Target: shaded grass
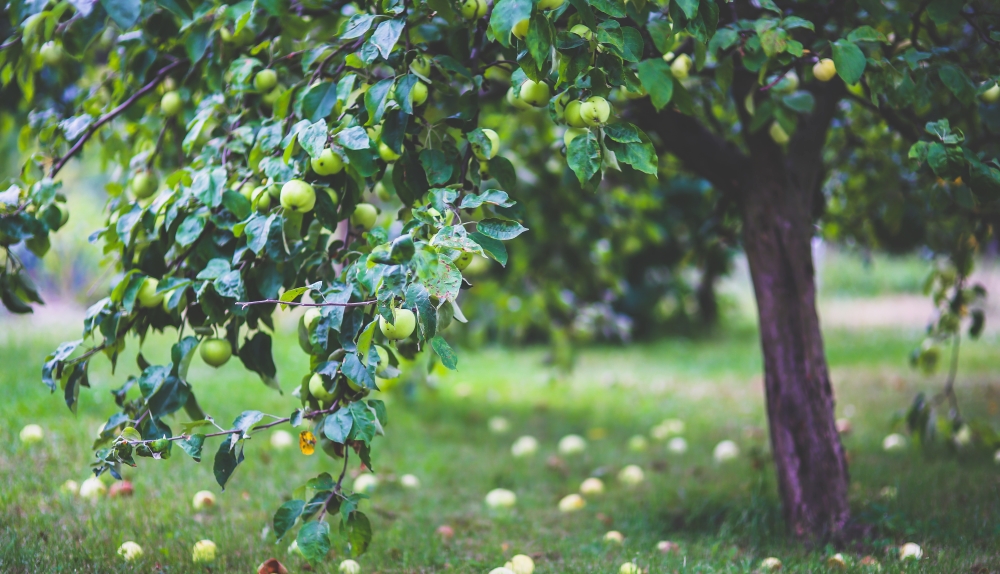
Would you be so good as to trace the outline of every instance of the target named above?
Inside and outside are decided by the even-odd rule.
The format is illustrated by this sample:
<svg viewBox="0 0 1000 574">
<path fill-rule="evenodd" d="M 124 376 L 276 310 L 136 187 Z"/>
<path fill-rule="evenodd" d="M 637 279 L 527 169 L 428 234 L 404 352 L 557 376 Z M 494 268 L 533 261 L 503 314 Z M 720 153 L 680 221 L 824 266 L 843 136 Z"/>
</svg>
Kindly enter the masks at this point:
<svg viewBox="0 0 1000 574">
<path fill-rule="evenodd" d="M 611 572 L 633 557 L 651 572 L 751 572 L 768 555 L 780 556 L 790 571 L 822 571 L 829 548 L 805 548 L 786 538 L 767 450 L 758 344 L 753 329 L 735 327 L 710 340 L 674 340 L 625 348 L 595 348 L 582 351 L 576 373 L 566 381 L 552 383 L 540 349 L 490 349 L 462 353 L 459 373 L 437 377 L 410 397 L 390 395 L 388 437 L 377 439 L 373 463 L 384 482 L 365 506 L 377 534 L 369 552 L 360 559 L 365 572 L 488 571 L 516 552 L 535 555 L 539 572 Z M 213 512 L 194 514 L 189 503 L 197 489 L 216 490 L 210 459 L 198 465 L 178 451 L 170 461 L 141 460 L 139 469 L 126 472 L 137 488 L 135 497 L 89 503 L 58 492 L 63 480 L 86 478 L 93 430 L 114 410 L 109 389 L 119 386 L 134 364 L 123 358 L 116 376 L 98 361 L 75 418 L 38 381 L 39 364 L 59 339 L 40 332 L 0 348 L 0 421 L 0 569 L 5 572 L 49 572 L 202 571 L 190 564 L 190 547 L 200 538 L 211 538 L 221 549 L 212 572 L 250 572 L 267 557 L 276 556 L 297 572 L 304 568 L 266 528 L 275 509 L 292 490 L 320 472 L 338 472 L 339 463 L 323 456 L 304 457 L 296 451 L 275 451 L 262 439 L 249 441 L 246 458 Z M 854 514 L 877 526 L 877 537 L 849 551 L 855 558 L 874 553 L 887 573 L 904 570 L 890 555 L 901 541 L 920 542 L 928 559 L 904 569 L 909 572 L 960 572 L 979 564 L 999 569 L 1000 503 L 996 469 L 988 453 L 934 451 L 887 457 L 879 447 L 896 410 L 904 408 L 917 390 L 935 391 L 940 382 L 910 372 L 904 361 L 918 334 L 883 332 L 828 332 L 826 339 L 841 414 L 852 411 L 855 431 L 844 439 L 851 459 Z M 216 372 L 196 362 L 189 377 L 204 408 L 224 424 L 249 407 L 284 416 L 296 406 L 296 399 L 269 391 L 235 361 Z M 997 340 L 968 344 L 963 355 L 960 393 L 968 410 L 995 422 L 1000 391 L 995 385 Z M 640 454 L 626 450 L 627 439 L 669 416 L 685 419 L 690 450 L 683 456 L 668 455 L 661 443 Z M 604 477 L 609 491 L 575 515 L 558 514 L 555 504 L 590 474 Z M 277 340 L 276 359 L 287 389 L 306 363 L 290 336 Z M 580 458 L 550 461 L 561 435 L 605 432 Z M 518 493 L 517 509 L 506 515 L 490 515 L 481 502 L 486 492 L 499 486 Z M 512 459 L 508 445 L 520 434 L 536 435 L 543 447 L 528 461 Z M 631 491 L 614 483 L 616 470 L 632 462 L 645 468 L 648 481 Z M 711 462 L 712 446 L 727 437 L 741 444 L 741 459 L 721 467 Z M 132 539 L 147 550 L 143 562 L 126 568 L 114 553 L 121 541 Z M 19 444 L 16 432 L 31 421 L 48 431 L 47 442 L 30 449 Z M 486 421 L 497 414 L 509 418 L 513 430 L 503 437 L 488 433 Z M 152 339 L 146 346 L 147 359 L 165 361 L 169 339 Z M 402 490 L 392 479 L 403 473 L 415 473 L 424 484 L 419 491 Z M 625 546 L 608 548 L 600 539 L 612 527 L 626 534 Z M 682 554 L 661 556 L 654 547 L 663 538 L 681 543 Z M 452 525 L 457 537 L 445 544 L 433 533 L 440 524 Z M 886 485 L 898 488 L 896 500 L 880 500 L 877 493 Z M 315 570 L 333 572 L 340 556 Z"/>
</svg>

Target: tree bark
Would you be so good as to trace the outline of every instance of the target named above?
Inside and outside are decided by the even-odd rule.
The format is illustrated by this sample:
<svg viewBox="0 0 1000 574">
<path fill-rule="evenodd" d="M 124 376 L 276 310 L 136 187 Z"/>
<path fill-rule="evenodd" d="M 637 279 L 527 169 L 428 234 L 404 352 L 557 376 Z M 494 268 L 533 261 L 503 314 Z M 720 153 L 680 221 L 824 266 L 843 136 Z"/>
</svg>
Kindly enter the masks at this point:
<svg viewBox="0 0 1000 574">
<path fill-rule="evenodd" d="M 835 427 L 834 402 L 817 311 L 811 243 L 814 220 L 823 207 L 823 196 L 819 192 L 823 174 L 821 153 L 829 124 L 844 92 L 841 84 L 832 82 L 824 86 L 808 86 L 816 99 L 815 112 L 803 118 L 786 150 L 774 143 L 765 130 L 742 134 L 747 154 L 700 123 L 673 110 L 653 111 L 639 107 L 633 117 L 651 118 L 640 123 L 657 135 L 662 148 L 677 156 L 687 168 L 710 181 L 741 206 L 744 244 L 757 302 L 771 444 L 785 520 L 795 537 L 815 541 L 840 539 L 850 516 L 847 498 L 849 478 L 845 454 Z M 737 77 L 734 83 L 734 100 L 741 103 L 748 92 L 757 88 L 752 77 Z M 750 120 L 740 103 L 741 125 L 749 125 Z"/>
<path fill-rule="evenodd" d="M 838 538 L 849 518 L 848 493 L 848 471 L 843 449 L 835 426 L 833 398 L 815 300 L 816 295 L 811 247 L 812 229 L 812 191 L 793 186 L 782 163 L 766 161 L 754 168 L 743 202 L 744 245 L 751 273 L 757 303 L 771 444 L 786 523 L 795 535 L 801 538 L 820 539 Z"/>
</svg>

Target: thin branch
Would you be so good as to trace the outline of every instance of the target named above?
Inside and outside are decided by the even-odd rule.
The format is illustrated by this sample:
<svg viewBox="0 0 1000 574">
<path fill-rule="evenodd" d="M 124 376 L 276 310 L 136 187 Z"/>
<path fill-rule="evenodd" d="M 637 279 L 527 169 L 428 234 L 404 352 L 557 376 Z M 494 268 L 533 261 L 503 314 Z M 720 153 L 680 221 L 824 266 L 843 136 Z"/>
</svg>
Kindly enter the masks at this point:
<svg viewBox="0 0 1000 574">
<path fill-rule="evenodd" d="M 177 270 L 184 261 L 193 251 L 201 240 L 209 231 L 212 225 L 209 221 L 199 235 L 183 253 L 176 258 L 173 262 L 169 264 L 167 274 L 171 273 Z"/>
<path fill-rule="evenodd" d="M 312 307 L 360 307 L 375 304 L 377 300 L 369 300 L 358 302 L 337 303 L 333 302 L 315 303 L 294 302 L 290 301 L 283 301 L 275 299 L 266 299 L 260 300 L 235 303 L 244 309 L 249 306 L 263 304 L 277 304 L 293 306 Z"/>
<path fill-rule="evenodd" d="M 322 521 L 327 511 L 328 506 L 336 495 L 341 492 L 341 486 L 347 470 L 350 450 L 345 447 L 344 452 L 344 463 L 340 474 L 336 484 L 327 498 L 322 507 L 317 519 L 318 521 Z"/>
<path fill-rule="evenodd" d="M 70 150 L 55 162 L 48 176 L 52 179 L 65 165 L 101 127 L 125 111 L 139 99 L 157 87 L 171 71 L 183 64 L 185 60 L 178 60 L 162 68 L 151 81 L 138 90 L 121 104 L 97 120 L 73 145 Z"/>
<path fill-rule="evenodd" d="M 974 20 L 974 14 L 970 14 L 962 12 L 963 17 L 976 31 L 984 42 L 995 48 L 1000 49 L 1000 43 L 992 39 Z"/>
<path fill-rule="evenodd" d="M 924 0 L 911 17 L 912 26 L 911 37 L 911 44 L 915 49 L 919 49 L 918 37 L 921 27 L 921 18 L 923 13 L 932 0 Z"/>
</svg>

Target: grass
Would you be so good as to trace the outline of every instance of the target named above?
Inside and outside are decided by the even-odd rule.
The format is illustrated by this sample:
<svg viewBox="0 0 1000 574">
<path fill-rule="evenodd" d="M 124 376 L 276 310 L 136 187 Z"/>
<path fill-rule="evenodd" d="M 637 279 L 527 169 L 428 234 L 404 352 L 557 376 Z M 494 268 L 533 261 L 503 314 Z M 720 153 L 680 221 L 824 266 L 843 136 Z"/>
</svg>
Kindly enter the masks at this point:
<svg viewBox="0 0 1000 574">
<path fill-rule="evenodd" d="M 933 267 L 933 263 L 915 254 L 897 256 L 880 253 L 863 254 L 844 250 L 833 246 L 827 246 L 823 251 L 819 276 L 820 290 L 824 296 L 842 298 L 872 297 L 897 294 L 921 294 L 926 279 Z"/>
<path fill-rule="evenodd" d="M 783 530 L 767 448 L 758 344 L 751 328 L 732 327 L 711 340 L 674 340 L 625 348 L 595 348 L 582 351 L 576 372 L 566 381 L 554 382 L 542 364 L 544 351 L 493 349 L 462 353 L 459 373 L 437 376 L 410 396 L 390 395 L 387 437 L 378 439 L 373 463 L 383 481 L 366 506 L 376 532 L 370 551 L 360 559 L 364 572 L 487 572 L 518 552 L 534 555 L 539 574 L 566 572 L 616 572 L 620 563 L 633 559 L 650 572 L 752 572 L 765 556 L 779 556 L 789 572 L 824 571 L 829 548 L 804 548 L 791 541 Z M 297 487 L 320 472 L 337 472 L 340 464 L 318 453 L 306 458 L 296 450 L 274 451 L 265 439 L 250 441 L 246 458 L 212 512 L 194 513 L 189 502 L 198 489 L 216 490 L 210 459 L 198 465 L 177 450 L 169 461 L 140 460 L 140 467 L 125 474 L 135 485 L 135 497 L 86 502 L 58 491 L 65 479 L 85 479 L 94 429 L 114 410 L 109 389 L 119 386 L 134 364 L 124 358 L 115 376 L 99 361 L 75 417 L 39 383 L 39 364 L 59 340 L 57 334 L 21 329 L 27 336 L 0 342 L 0 421 L 0 572 L 208 572 L 191 564 L 190 547 L 201 538 L 214 539 L 221 551 L 210 572 L 251 572 L 268 557 L 279 557 L 294 573 L 306 570 L 267 529 L 274 510 Z M 916 391 L 938 389 L 939 378 L 921 378 L 904 364 L 918 333 L 836 331 L 825 334 L 841 414 L 853 411 L 854 432 L 845 437 L 852 473 L 851 501 L 856 516 L 878 525 L 878 536 L 846 551 L 855 560 L 870 553 L 882 562 L 882 572 L 968 572 L 975 566 L 999 569 L 1000 504 L 996 470 L 989 453 L 912 452 L 890 457 L 879 448 L 896 411 L 906 406 Z M 189 377 L 207 411 L 225 424 L 248 407 L 284 416 L 297 405 L 293 397 L 277 395 L 244 372 L 235 360 L 216 372 L 195 361 Z M 995 422 L 1000 391 L 995 385 L 997 339 L 989 338 L 964 347 L 960 392 L 966 408 Z M 690 450 L 684 456 L 668 455 L 660 442 L 641 454 L 625 449 L 628 439 L 669 416 L 685 419 Z M 560 515 L 555 504 L 589 475 L 603 476 L 609 491 L 575 515 Z M 279 339 L 275 355 L 287 389 L 305 364 L 291 336 Z M 579 459 L 551 460 L 558 439 L 568 433 L 593 434 L 604 432 Z M 483 506 L 484 493 L 495 487 L 511 488 L 519 495 L 516 510 L 505 516 L 491 516 Z M 711 462 L 712 446 L 727 437 L 741 444 L 741 458 L 722 467 Z M 528 461 L 512 459 L 508 447 L 522 433 L 538 437 L 541 452 Z M 631 491 L 615 484 L 614 473 L 630 462 L 645 468 L 647 481 Z M 922 544 L 926 560 L 903 567 L 893 557 L 894 547 L 907 540 Z M 30 448 L 19 444 L 17 430 L 32 421 L 47 429 L 47 442 Z M 135 540 L 146 549 L 138 565 L 124 565 L 114 551 L 123 540 Z M 512 431 L 504 436 L 488 433 L 487 420 L 497 414 L 510 419 Z M 165 362 L 167 339 L 146 341 L 146 358 Z M 404 473 L 416 474 L 423 483 L 419 491 L 402 490 L 392 479 Z M 625 545 L 610 548 L 600 540 L 609 528 L 625 533 Z M 664 556 L 654 549 L 659 539 L 679 542 L 683 552 Z M 443 523 L 455 528 L 455 539 L 443 543 L 434 532 Z M 880 500 L 877 493 L 886 485 L 898 488 L 896 500 Z M 343 554 L 339 554 L 314 570 L 333 573 Z"/>
</svg>

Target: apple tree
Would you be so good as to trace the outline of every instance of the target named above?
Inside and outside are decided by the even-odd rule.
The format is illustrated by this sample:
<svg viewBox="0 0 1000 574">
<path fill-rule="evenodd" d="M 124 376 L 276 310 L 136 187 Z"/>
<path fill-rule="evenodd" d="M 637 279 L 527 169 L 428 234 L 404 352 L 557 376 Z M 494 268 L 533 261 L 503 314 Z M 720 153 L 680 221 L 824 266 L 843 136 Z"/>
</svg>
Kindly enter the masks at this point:
<svg viewBox="0 0 1000 574">
<path fill-rule="evenodd" d="M 274 526 L 279 538 L 296 528 L 299 547 L 313 560 L 326 554 L 333 520 L 354 554 L 363 552 L 372 534 L 368 522 L 340 481 L 352 457 L 371 468 L 370 451 L 387 420 L 384 404 L 369 394 L 420 348 L 430 347 L 444 366 L 455 368 L 458 358 L 439 332 L 465 317 L 456 303 L 464 267 L 475 254 L 507 264 L 506 242 L 526 231 L 516 217 L 519 157 L 498 153 L 506 143 L 482 123 L 484 112 L 539 116 L 562 136 L 555 156 L 579 194 L 602 194 L 617 182 L 649 186 L 669 161 L 714 187 L 721 211 L 737 218 L 757 297 L 772 448 L 787 525 L 801 538 L 841 538 L 848 528 L 848 468 L 834 423 L 833 398 L 816 309 L 811 240 L 829 202 L 842 214 L 891 200 L 883 187 L 855 181 L 837 187 L 837 174 L 853 175 L 867 161 L 892 163 L 909 181 L 905 197 L 954 263 L 953 281 L 939 283 L 950 314 L 942 338 L 973 322 L 966 281 L 975 249 L 989 239 L 1000 193 L 996 130 L 1000 19 L 984 2 L 953 0 L 676 0 L 665 2 L 606 0 L 380 0 L 246 0 L 235 3 L 182 0 L 11 0 L 5 7 L 7 37 L 0 46 L 0 75 L 5 97 L 27 110 L 20 139 L 29 159 L 0 195 L 1 293 L 8 310 L 26 312 L 40 300 L 10 246 L 19 243 L 39 255 L 64 220 L 63 198 L 74 188 L 59 172 L 86 147 L 109 173 L 107 220 L 90 238 L 113 257 L 118 282 L 87 314 L 81 340 L 61 344 L 45 361 L 42 380 L 74 409 L 91 360 L 101 354 L 114 364 L 130 337 L 168 329 L 178 333 L 169 364 L 151 365 L 140 355 L 96 446 L 95 472 L 113 472 L 140 457 L 162 459 L 178 449 L 199 460 L 208 447 L 219 484 L 225 487 L 257 433 L 285 424 L 297 428 L 306 454 L 317 446 L 343 466 L 313 479 L 276 512 Z M 217 366 L 234 354 L 266 384 L 279 388 L 271 351 L 274 313 L 289 305 L 311 306 L 300 324 L 300 343 L 309 355 L 295 392 L 303 404 L 290 415 L 245 411 L 228 427 L 217 425 L 186 375 L 194 353 Z M 182 409 L 191 420 L 174 430 L 167 423 Z"/>
</svg>

